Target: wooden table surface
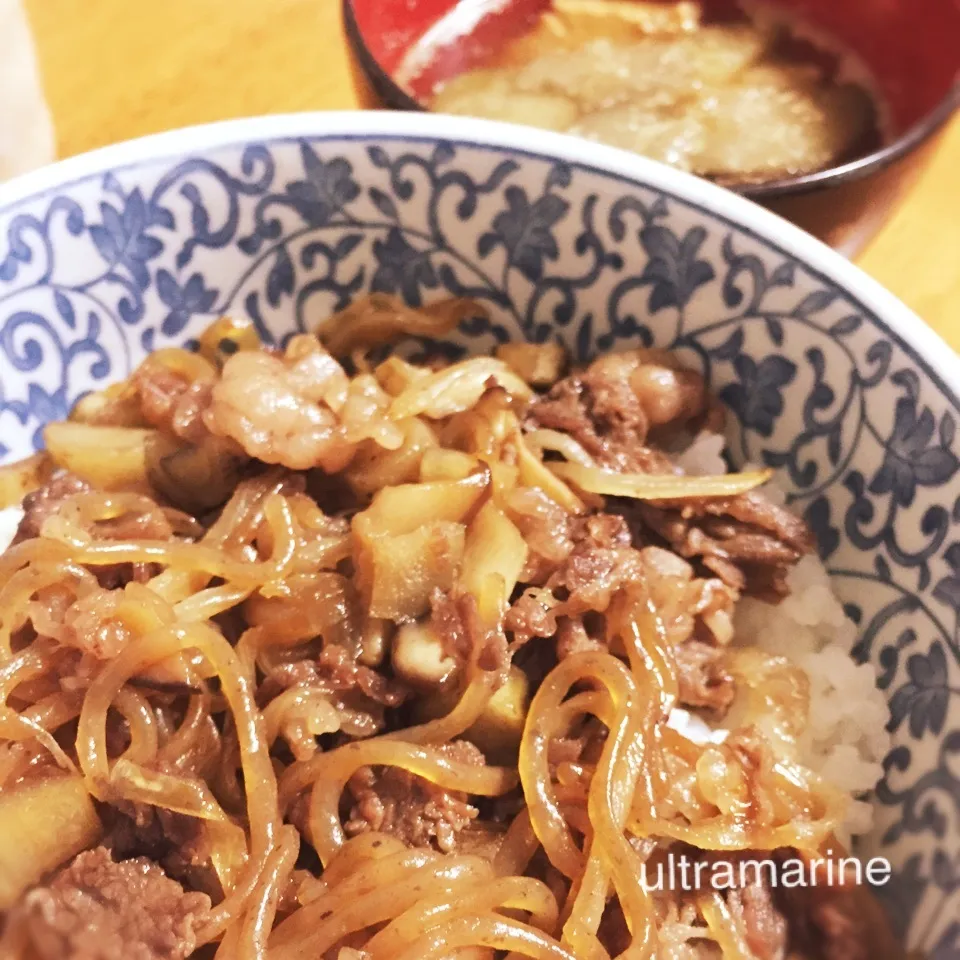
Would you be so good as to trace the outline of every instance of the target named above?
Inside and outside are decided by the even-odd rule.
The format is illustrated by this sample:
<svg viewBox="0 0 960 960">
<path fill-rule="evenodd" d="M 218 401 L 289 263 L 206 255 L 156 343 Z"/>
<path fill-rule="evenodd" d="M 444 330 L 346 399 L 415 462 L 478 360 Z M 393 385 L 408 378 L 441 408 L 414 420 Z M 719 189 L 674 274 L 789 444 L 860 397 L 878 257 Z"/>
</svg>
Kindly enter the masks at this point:
<svg viewBox="0 0 960 960">
<path fill-rule="evenodd" d="M 136 0 L 25 0 L 37 43 L 46 92 L 54 114 L 61 157 L 115 141 L 188 124 L 264 113 L 324 109 L 349 109 L 357 106 L 341 24 L 339 0 L 164 0 L 158 4 Z M 956 349 L 960 350 L 960 115 L 948 129 L 930 165 L 903 199 L 887 225 L 859 259 L 861 265 L 923 317 Z"/>
</svg>

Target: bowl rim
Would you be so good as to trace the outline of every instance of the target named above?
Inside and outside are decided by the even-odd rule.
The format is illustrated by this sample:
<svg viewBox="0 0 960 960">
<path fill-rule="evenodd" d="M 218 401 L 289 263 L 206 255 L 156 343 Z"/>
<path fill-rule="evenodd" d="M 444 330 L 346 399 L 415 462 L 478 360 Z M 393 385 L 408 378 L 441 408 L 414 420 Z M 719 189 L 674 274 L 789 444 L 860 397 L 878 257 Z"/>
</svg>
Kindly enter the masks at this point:
<svg viewBox="0 0 960 960">
<path fill-rule="evenodd" d="M 813 193 L 835 186 L 864 179 L 893 165 L 934 138 L 960 108 L 960 68 L 957 69 L 953 83 L 933 108 L 890 142 L 860 157 L 812 173 L 756 183 L 732 184 L 727 188 L 741 195 L 762 200 Z M 381 64 L 370 50 L 355 14 L 354 0 L 341 0 L 344 31 L 350 47 L 374 88 L 390 108 L 414 112 L 431 112 L 425 105 L 405 91 Z"/>
<path fill-rule="evenodd" d="M 16 211 L 16 207 L 67 191 L 98 175 L 135 170 L 170 158 L 210 152 L 246 144 L 294 143 L 306 139 L 442 142 L 471 148 L 508 151 L 529 159 L 562 161 L 586 171 L 662 192 L 688 206 L 716 218 L 803 265 L 817 279 L 840 288 L 856 307 L 877 320 L 877 326 L 910 355 L 954 406 L 960 409 L 960 357 L 947 342 L 899 299 L 852 262 L 811 235 L 749 199 L 703 179 L 633 153 L 566 135 L 488 120 L 432 114 L 385 111 L 322 111 L 249 117 L 186 127 L 116 143 L 45 166 L 0 184 L 0 217 Z"/>
</svg>

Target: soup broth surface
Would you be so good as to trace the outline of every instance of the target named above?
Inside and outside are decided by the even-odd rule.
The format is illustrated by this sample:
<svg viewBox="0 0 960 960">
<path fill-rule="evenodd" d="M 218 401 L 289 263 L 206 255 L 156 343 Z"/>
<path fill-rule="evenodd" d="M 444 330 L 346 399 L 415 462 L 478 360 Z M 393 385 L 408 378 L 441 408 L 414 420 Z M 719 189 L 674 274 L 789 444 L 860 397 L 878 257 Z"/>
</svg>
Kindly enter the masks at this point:
<svg viewBox="0 0 960 960">
<path fill-rule="evenodd" d="M 771 7 L 749 5 L 728 18 L 708 17 L 697 2 L 653 3 L 631 0 L 554 0 L 550 8 L 532 20 L 530 30 L 485 53 L 480 64 L 450 77 L 430 78 L 430 64 L 442 61 L 463 34 L 482 20 L 484 5 L 468 5 L 471 18 L 459 6 L 430 31 L 408 57 L 397 78 L 414 90 L 428 80 L 425 100 L 433 111 L 495 119 L 571 134 L 629 150 L 724 183 L 757 183 L 812 173 L 867 153 L 884 142 L 882 111 L 867 69 L 851 54 Z"/>
</svg>

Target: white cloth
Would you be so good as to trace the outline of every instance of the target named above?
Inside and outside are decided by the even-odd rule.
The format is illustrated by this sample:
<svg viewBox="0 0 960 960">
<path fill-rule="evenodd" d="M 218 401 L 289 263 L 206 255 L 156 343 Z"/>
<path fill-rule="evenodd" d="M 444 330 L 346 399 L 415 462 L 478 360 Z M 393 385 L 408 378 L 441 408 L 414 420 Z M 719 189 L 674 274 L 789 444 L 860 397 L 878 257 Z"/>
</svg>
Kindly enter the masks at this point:
<svg viewBox="0 0 960 960">
<path fill-rule="evenodd" d="M 53 124 L 44 96 L 31 32 L 21 0 L 0 0 L 0 181 L 53 161 L 55 153 Z"/>
</svg>

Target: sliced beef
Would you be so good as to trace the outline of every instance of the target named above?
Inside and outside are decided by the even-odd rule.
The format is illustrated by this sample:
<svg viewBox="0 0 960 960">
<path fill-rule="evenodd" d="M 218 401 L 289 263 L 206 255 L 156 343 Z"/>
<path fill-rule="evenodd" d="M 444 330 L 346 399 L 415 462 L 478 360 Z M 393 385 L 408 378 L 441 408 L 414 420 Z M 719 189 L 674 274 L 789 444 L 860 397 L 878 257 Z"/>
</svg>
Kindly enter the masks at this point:
<svg viewBox="0 0 960 960">
<path fill-rule="evenodd" d="M 25 497 L 23 503 L 25 514 L 19 526 L 13 542 L 17 543 L 40 536 L 44 522 L 59 512 L 72 497 L 92 491 L 85 481 L 65 471 L 57 474 L 45 485 Z M 174 538 L 174 529 L 161 507 L 144 497 L 142 510 L 130 510 L 116 517 L 94 523 L 89 531 L 95 539 L 112 541 L 127 540 L 169 540 Z M 159 571 L 158 565 L 137 563 L 105 565 L 94 568 L 98 581 L 105 589 L 114 589 L 131 581 L 146 582 Z"/>
<path fill-rule="evenodd" d="M 568 579 L 578 589 L 570 595 L 582 603 L 584 599 L 596 600 L 610 596 L 614 590 L 635 583 L 643 583 L 662 624 L 677 670 L 679 703 L 683 706 L 708 708 L 721 716 L 731 704 L 735 694 L 734 680 L 725 666 L 724 648 L 733 637 L 732 615 L 738 594 L 718 580 L 695 578 L 693 569 L 681 558 L 655 547 L 647 547 L 642 550 L 617 551 L 609 575 L 601 568 L 604 552 L 591 554 L 598 587 L 589 588 L 587 581 L 581 586 Z M 596 637 L 568 631 L 564 638 L 566 646 L 574 650 L 588 649 L 587 643 Z"/>
<path fill-rule="evenodd" d="M 777 906 L 771 890 L 762 882 L 753 882 L 745 887 L 729 891 L 727 901 L 732 915 L 739 923 L 752 954 L 757 960 L 785 960 L 788 943 L 788 922 Z"/>
<path fill-rule="evenodd" d="M 71 604 L 62 614 L 62 630 L 58 633 L 61 643 L 74 647 L 99 660 L 108 660 L 116 656 L 126 647 L 131 637 L 130 628 L 116 616 L 117 608 L 124 598 L 123 592 L 96 588 Z M 48 599 L 48 609 L 52 611 L 52 605 Z"/>
<path fill-rule="evenodd" d="M 100 805 L 99 813 L 106 829 L 103 845 L 108 848 L 115 859 L 123 860 L 135 857 L 145 857 L 161 866 L 167 875 L 190 889 L 202 891 L 218 902 L 223 894 L 219 878 L 211 862 L 208 838 L 202 820 L 172 811 L 139 803 L 122 802 L 115 805 Z"/>
<path fill-rule="evenodd" d="M 364 766 L 348 782 L 348 792 L 354 800 L 345 829 L 350 836 L 372 830 L 388 832 L 414 847 L 434 846 L 444 852 L 451 852 L 457 846 L 457 835 L 477 818 L 478 812 L 464 793 L 442 789 L 422 778 L 396 767 L 373 768 Z M 437 748 L 454 760 L 479 766 L 485 763 L 483 754 L 468 741 L 455 741 Z"/>
<path fill-rule="evenodd" d="M 650 597 L 658 611 L 670 641 L 676 646 L 693 636 L 713 644 L 726 645 L 733 637 L 733 613 L 740 594 L 717 578 L 696 578 L 692 566 L 678 555 L 658 547 L 650 546 L 642 550 L 645 577 Z"/>
<path fill-rule="evenodd" d="M 332 694 L 358 693 L 372 702 L 384 706 L 398 706 L 407 697 L 407 690 L 399 681 L 391 680 L 371 668 L 357 662 L 345 647 L 332 643 L 323 649 L 314 660 L 300 660 L 287 664 L 282 664 L 273 669 L 259 690 L 265 699 L 270 699 L 280 691 L 297 686 L 308 687 Z"/>
<path fill-rule="evenodd" d="M 160 429 L 192 443 L 200 443 L 211 436 L 203 420 L 203 414 L 211 405 L 212 383 L 194 382 L 158 363 L 140 366 L 132 379 L 139 395 L 142 414 L 147 422 Z"/>
<path fill-rule="evenodd" d="M 829 885 L 821 867 L 818 884 L 779 890 L 782 909 L 789 918 L 791 947 L 798 955 L 816 960 L 905 960 L 906 953 L 898 941 L 886 912 L 869 888 L 856 882 L 856 876 L 849 876 L 839 883 L 839 865 L 837 863 L 834 883 Z M 787 850 L 780 852 L 784 859 L 800 855 L 794 851 Z"/>
<path fill-rule="evenodd" d="M 772 503 L 759 491 L 752 491 L 725 501 L 714 501 L 706 503 L 703 508 L 706 513 L 721 516 L 728 516 L 739 522 L 758 528 L 772 535 L 800 554 L 812 552 L 817 545 L 811 531 L 804 521 L 789 510 Z"/>
<path fill-rule="evenodd" d="M 637 550 L 630 545 L 630 531 L 621 515 L 598 514 L 568 521 L 564 535 L 569 545 L 565 558 L 554 566 L 543 587 L 528 588 L 511 606 L 505 618 L 505 629 L 511 634 L 515 650 L 536 637 L 556 637 L 556 656 L 560 660 L 579 652 L 601 649 L 605 646 L 604 614 L 617 593 L 633 584 L 645 584 L 666 632 L 666 638 L 674 653 L 679 682 L 679 697 L 681 705 L 708 708 L 721 715 L 729 706 L 735 694 L 734 680 L 724 666 L 723 648 L 733 636 L 732 615 L 739 593 L 717 578 L 695 578 L 693 567 L 678 555 L 656 546 Z"/>
<path fill-rule="evenodd" d="M 507 612 L 503 627 L 511 635 L 513 648 L 521 647 L 533 637 L 557 637 L 557 651 L 560 658 L 582 649 L 597 649 L 602 632 L 602 618 L 595 618 L 598 629 L 587 629 L 583 617 L 606 612 L 613 597 L 621 588 L 642 576 L 640 554 L 630 546 L 630 531 L 622 517 L 601 513 L 583 517 L 565 517 L 553 529 L 552 534 L 538 532 L 530 539 L 531 546 L 552 536 L 550 555 L 541 554 L 537 563 L 539 580 L 518 597 Z M 531 515 L 527 515 L 528 527 L 533 524 Z M 549 519 L 537 518 L 537 524 Z"/>
<path fill-rule="evenodd" d="M 581 375 L 575 374 L 558 381 L 546 395 L 534 401 L 528 409 L 525 424 L 528 429 L 546 428 L 556 430 L 571 436 L 593 455 L 603 452 L 603 446 L 598 430 L 599 425 L 591 418 L 586 386 Z"/>
<path fill-rule="evenodd" d="M 322 650 L 315 660 L 301 660 L 275 667 L 261 685 L 258 695 L 264 705 L 284 690 L 296 687 L 317 690 L 327 694 L 339 717 L 342 732 L 352 737 L 365 737 L 373 735 L 383 728 L 385 721 L 385 708 L 399 706 L 410 695 L 407 687 L 399 681 L 387 677 L 373 669 L 357 662 L 345 647 L 331 643 Z"/>
<path fill-rule="evenodd" d="M 709 411 L 701 379 L 694 373 L 674 369 L 665 362 L 634 353 L 603 357 L 585 370 L 559 381 L 547 395 L 531 404 L 525 422 L 526 429 L 548 428 L 569 433 L 602 467 L 616 471 L 662 474 L 680 473 L 669 456 L 650 443 L 650 429 L 688 424 Z M 696 560 L 734 589 L 775 602 L 787 593 L 786 576 L 790 568 L 816 545 L 804 522 L 755 491 L 735 498 L 646 502 L 627 501 L 615 507 L 634 520 L 634 531 L 641 544 L 648 541 L 650 531 L 683 557 Z M 542 517 L 557 531 L 563 530 L 553 518 Z M 555 541 L 562 542 L 559 532 L 553 533 Z"/>
<path fill-rule="evenodd" d="M 512 497 L 510 502 L 511 516 L 524 536 L 530 551 L 526 568 L 521 575 L 521 582 L 551 589 L 559 587 L 569 594 L 589 592 L 571 605 L 584 609 L 605 609 L 609 602 L 609 593 L 635 573 L 629 569 L 636 553 L 631 547 L 631 531 L 624 518 L 616 514 L 598 513 L 583 517 L 571 516 L 559 508 L 539 491 L 527 490 Z"/>
<path fill-rule="evenodd" d="M 615 957 L 619 956 L 629 949 L 632 939 L 621 905 L 617 899 L 610 900 L 603 912 L 597 932 L 598 938 L 610 956 Z"/>
<path fill-rule="evenodd" d="M 21 924 L 38 960 L 185 960 L 197 946 L 196 928 L 210 908 L 210 899 L 204 894 L 186 892 L 155 863 L 144 857 L 115 862 L 105 847 L 80 854 L 47 885 L 29 892 L 15 912 L 14 922 Z"/>
<path fill-rule="evenodd" d="M 779 854 L 761 850 L 717 851 L 702 850 L 683 843 L 658 848 L 653 858 L 660 860 L 670 855 L 687 861 L 692 868 L 688 875 L 692 886 L 687 889 L 672 889 L 669 883 L 654 893 L 662 946 L 676 947 L 681 944 L 699 944 L 708 933 L 697 904 L 697 894 L 710 891 L 713 877 L 723 876 L 724 880 L 719 889 L 726 901 L 730 917 L 749 949 L 752 960 L 787 960 L 790 943 L 789 913 L 777 898 L 776 877 L 779 866 Z M 711 948 L 701 954 L 705 957 L 719 957 L 715 942 L 708 940 L 702 944 Z M 656 879 L 661 875 L 655 870 L 647 875 Z M 719 866 L 725 868 L 720 875 L 713 872 Z M 801 960 L 795 954 L 790 953 L 791 960 Z M 692 956 L 702 956 L 694 951 Z M 677 956 L 688 956 L 681 952 Z"/>
<path fill-rule="evenodd" d="M 868 960 L 901 957 L 902 953 L 897 946 L 884 918 L 850 908 L 852 898 L 844 893 L 836 894 L 828 891 L 826 895 L 813 898 L 809 908 L 809 922 L 812 928 L 814 955 L 823 960 Z M 877 942 L 886 930 L 888 939 Z"/>
<path fill-rule="evenodd" d="M 735 694 L 734 681 L 724 664 L 724 648 L 733 637 L 732 617 L 738 594 L 719 580 L 695 578 L 692 566 L 677 555 L 658 547 L 646 547 L 641 552 L 644 576 L 650 598 L 658 613 L 674 656 L 679 685 L 679 699 L 682 705 L 708 708 L 721 715 L 728 708 Z"/>
<path fill-rule="evenodd" d="M 590 548 L 612 550 L 628 548 L 633 544 L 629 526 L 621 515 L 607 513 L 597 513 L 584 517 L 572 517 L 570 535 L 575 547 L 586 545 Z"/>
<path fill-rule="evenodd" d="M 589 552 L 622 550 L 631 547 L 631 530 L 623 516 L 613 513 L 595 513 L 588 516 L 572 516 L 538 489 L 522 489 L 512 493 L 508 505 L 511 518 L 523 535 L 529 550 L 527 562 L 519 580 L 524 583 L 539 586 L 546 583 L 575 552 L 581 557 Z"/>
<path fill-rule="evenodd" d="M 491 861 L 495 859 L 507 834 L 508 828 L 506 824 L 493 822 L 489 820 L 477 818 L 457 833 L 457 850 L 460 855 L 480 856 Z"/>
<path fill-rule="evenodd" d="M 516 648 L 521 647 L 535 637 L 552 637 L 557 633 L 558 625 L 555 609 L 559 602 L 548 589 L 531 588 L 524 591 L 509 608 L 504 618 L 504 628 L 512 638 L 512 646 Z"/>
<path fill-rule="evenodd" d="M 668 457 L 645 444 L 648 425 L 641 409 L 626 384 L 604 384 L 598 395 L 597 387 L 584 375 L 573 375 L 556 383 L 547 395 L 531 404 L 525 420 L 525 429 L 547 428 L 567 433 L 583 447 L 602 467 L 632 472 L 674 472 Z"/>
<path fill-rule="evenodd" d="M 721 714 L 727 710 L 735 697 L 736 690 L 735 681 L 724 665 L 723 651 L 714 646 L 692 639 L 674 648 L 674 657 L 677 670 L 678 686 L 678 699 L 681 705 L 706 708 Z"/>
<path fill-rule="evenodd" d="M 707 397 L 702 378 L 693 371 L 678 369 L 674 361 L 659 351 L 634 351 L 603 356 L 581 371 L 557 382 L 547 395 L 531 404 L 526 421 L 527 430 L 544 427 L 569 433 L 601 466 L 627 471 L 664 473 L 676 470 L 668 458 L 647 441 L 651 430 L 681 426 L 702 417 L 707 408 Z"/>
<path fill-rule="evenodd" d="M 551 738 L 548 745 L 548 761 L 554 774 L 557 767 L 564 764 L 596 764 L 599 760 L 608 736 L 608 729 L 595 717 L 588 717 L 577 724 L 573 730 L 566 736 Z"/>
<path fill-rule="evenodd" d="M 179 400 L 189 389 L 191 381 L 185 376 L 175 372 L 162 364 L 147 364 L 139 368 L 134 375 L 133 383 L 140 401 L 142 414 L 151 425 L 161 428 L 169 427 L 173 412 Z"/>
<path fill-rule="evenodd" d="M 446 654 L 463 664 L 474 660 L 483 671 L 503 672 L 511 660 L 506 639 L 502 631 L 487 629 L 480 620 L 476 599 L 472 594 L 459 592 L 446 593 L 436 589 L 431 599 L 430 628 L 443 642 Z"/>
<path fill-rule="evenodd" d="M 335 643 L 325 647 L 317 657 L 316 668 L 320 684 L 333 692 L 345 692 L 356 690 L 375 703 L 391 707 L 397 706 L 403 702 L 407 695 L 407 689 L 396 680 L 391 680 L 375 670 L 357 662 L 346 648 Z"/>
<path fill-rule="evenodd" d="M 815 547 L 813 538 L 803 521 L 783 509 L 765 501 L 759 493 L 752 492 L 740 497 L 723 500 L 688 500 L 672 502 L 634 502 L 625 508 L 626 512 L 640 521 L 641 526 L 661 537 L 671 549 L 684 558 L 697 560 L 730 587 L 740 592 L 774 602 L 788 594 L 786 579 L 791 567 Z"/>
<path fill-rule="evenodd" d="M 571 534 L 572 519 L 567 511 L 537 488 L 516 489 L 510 494 L 508 505 L 510 517 L 523 536 L 528 548 L 527 560 L 520 576 L 521 583 L 542 585 L 559 564 L 568 557 L 574 546 Z"/>
<path fill-rule="evenodd" d="M 579 653 L 593 652 L 606 649 L 606 645 L 603 640 L 590 634 L 580 618 L 573 618 L 563 617 L 559 619 L 556 634 L 556 658 L 561 661 Z"/>
<path fill-rule="evenodd" d="M 49 482 L 25 496 L 22 505 L 25 514 L 19 525 L 13 541 L 14 544 L 40 536 L 41 529 L 46 519 L 56 514 L 64 502 L 73 496 L 91 490 L 87 483 L 69 472 L 63 471 L 53 476 Z"/>
<path fill-rule="evenodd" d="M 602 613 L 607 610 L 614 595 L 623 587 L 640 580 L 643 575 L 642 557 L 638 551 L 606 536 L 610 525 L 599 522 L 608 519 L 603 515 L 585 518 L 583 535 L 575 535 L 575 546 L 569 557 L 548 580 L 546 586 L 556 594 L 565 595 L 564 613 L 568 615 L 581 615 L 590 611 Z"/>
<path fill-rule="evenodd" d="M 7 791 L 12 791 L 19 787 L 37 783 L 57 775 L 61 771 L 48 749 L 36 740 L 3 740 L 0 744 L 0 795 Z"/>
</svg>

